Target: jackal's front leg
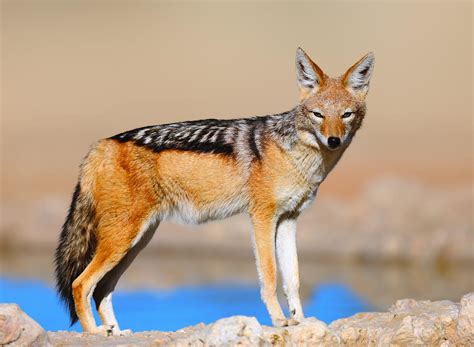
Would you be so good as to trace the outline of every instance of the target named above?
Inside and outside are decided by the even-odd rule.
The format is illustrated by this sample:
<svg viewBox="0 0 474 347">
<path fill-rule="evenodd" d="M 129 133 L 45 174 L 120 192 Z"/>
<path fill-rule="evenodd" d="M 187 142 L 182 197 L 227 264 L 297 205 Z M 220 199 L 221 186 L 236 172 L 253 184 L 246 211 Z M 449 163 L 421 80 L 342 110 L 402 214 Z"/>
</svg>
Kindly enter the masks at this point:
<svg viewBox="0 0 474 347">
<path fill-rule="evenodd" d="M 261 289 L 261 295 L 269 313 L 274 326 L 286 326 L 287 322 L 281 308 L 277 298 L 277 273 L 275 255 L 275 231 L 276 223 L 271 213 L 260 212 L 252 215 L 252 219 L 254 230 L 255 254 Z"/>
<path fill-rule="evenodd" d="M 292 318 L 288 321 L 289 325 L 297 324 L 303 320 L 304 316 L 299 294 L 299 275 L 297 254 L 296 241 L 296 220 L 291 218 L 282 220 L 277 227 L 276 244 L 277 255 L 279 267 L 281 272 L 284 291 L 288 301 L 288 306 Z"/>
</svg>

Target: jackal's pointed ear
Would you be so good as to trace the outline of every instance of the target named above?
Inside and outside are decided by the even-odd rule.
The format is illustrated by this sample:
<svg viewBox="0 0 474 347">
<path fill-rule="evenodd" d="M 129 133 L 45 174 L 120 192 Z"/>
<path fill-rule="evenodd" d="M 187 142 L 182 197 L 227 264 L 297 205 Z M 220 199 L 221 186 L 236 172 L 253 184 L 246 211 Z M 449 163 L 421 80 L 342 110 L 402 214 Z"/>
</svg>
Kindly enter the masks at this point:
<svg viewBox="0 0 474 347">
<path fill-rule="evenodd" d="M 296 71 L 298 83 L 300 88 L 301 98 L 303 98 L 310 93 L 317 91 L 321 87 L 324 82 L 325 75 L 321 69 L 310 58 L 301 48 L 298 48 L 296 54 Z"/>
<path fill-rule="evenodd" d="M 355 64 L 347 70 L 343 77 L 343 82 L 346 87 L 350 90 L 356 93 L 360 93 L 365 96 L 368 90 L 371 76 L 374 66 L 374 60 L 375 62 L 374 54 L 370 52 L 362 58 Z"/>
</svg>

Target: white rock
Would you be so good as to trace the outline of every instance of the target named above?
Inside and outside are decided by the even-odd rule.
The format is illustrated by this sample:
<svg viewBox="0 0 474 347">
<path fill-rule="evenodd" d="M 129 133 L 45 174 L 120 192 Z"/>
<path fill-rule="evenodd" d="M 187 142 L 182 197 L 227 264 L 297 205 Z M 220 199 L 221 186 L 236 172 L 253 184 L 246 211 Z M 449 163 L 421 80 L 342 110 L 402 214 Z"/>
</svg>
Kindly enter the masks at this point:
<svg viewBox="0 0 474 347">
<path fill-rule="evenodd" d="M 49 345 L 47 335 L 43 328 L 20 309 L 19 305 L 13 304 L 0 304 L 0 346 L 42 346 Z"/>
<path fill-rule="evenodd" d="M 468 345 L 474 345 L 474 293 L 470 293 L 463 296 L 460 303 L 460 308 L 459 313 L 456 330 L 460 340 L 464 342 Z"/>
<path fill-rule="evenodd" d="M 163 345 L 180 346 L 327 346 L 404 346 L 408 345 L 451 346 L 474 346 L 474 292 L 464 296 L 459 304 L 447 300 L 432 302 L 428 301 L 400 300 L 386 312 L 360 313 L 348 318 L 337 320 L 328 326 L 315 318 L 307 318 L 298 325 L 282 328 L 261 326 L 254 317 L 237 316 L 221 319 L 210 325 L 201 324 L 170 333 L 156 332 L 146 332 L 134 334 L 129 337 L 104 337 L 87 334 L 64 332 L 49 332 L 49 338 L 54 345 L 77 345 L 114 346 L 118 345 L 137 346 Z M 45 336 L 44 331 L 15 305 L 0 305 L 0 344 L 13 343 L 23 345 L 45 345 L 49 343 Z"/>
<path fill-rule="evenodd" d="M 205 344 L 211 346 L 240 345 L 246 344 L 250 345 L 254 345 L 259 343 L 262 332 L 262 328 L 255 317 L 235 316 L 233 317 L 221 319 L 215 322 L 210 328 L 205 340 Z"/>
</svg>

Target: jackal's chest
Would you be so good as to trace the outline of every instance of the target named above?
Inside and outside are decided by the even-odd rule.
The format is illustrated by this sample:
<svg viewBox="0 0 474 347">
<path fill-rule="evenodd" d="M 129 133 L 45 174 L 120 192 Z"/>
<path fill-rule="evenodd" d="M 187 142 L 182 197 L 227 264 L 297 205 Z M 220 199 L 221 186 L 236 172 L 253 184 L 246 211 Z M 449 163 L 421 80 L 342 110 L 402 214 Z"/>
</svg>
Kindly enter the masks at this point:
<svg viewBox="0 0 474 347">
<path fill-rule="evenodd" d="M 293 187 L 279 190 L 277 198 L 278 205 L 278 209 L 280 213 L 291 212 L 295 212 L 300 213 L 306 208 L 315 200 L 318 190 L 319 184 L 315 184 L 315 185 L 304 187 L 293 186 Z"/>
<path fill-rule="evenodd" d="M 333 161 L 329 163 L 318 153 L 303 153 L 302 155 L 298 153 L 293 158 L 291 167 L 285 180 L 285 184 L 282 184 L 276 191 L 278 204 L 280 212 L 301 212 L 311 204 L 315 200 L 319 186 L 324 180 L 334 165 Z"/>
</svg>

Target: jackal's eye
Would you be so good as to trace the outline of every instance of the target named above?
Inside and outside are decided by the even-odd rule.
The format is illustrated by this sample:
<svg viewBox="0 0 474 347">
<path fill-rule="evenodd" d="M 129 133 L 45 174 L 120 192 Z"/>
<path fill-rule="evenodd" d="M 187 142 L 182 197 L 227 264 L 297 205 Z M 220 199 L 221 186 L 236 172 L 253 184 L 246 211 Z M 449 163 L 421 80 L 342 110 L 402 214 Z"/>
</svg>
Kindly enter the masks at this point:
<svg viewBox="0 0 474 347">
<path fill-rule="evenodd" d="M 325 118 L 324 115 L 323 116 L 320 112 L 314 111 L 312 111 L 313 115 L 318 118 L 324 119 Z"/>
<path fill-rule="evenodd" d="M 345 118 L 350 118 L 348 117 L 352 116 L 353 112 L 346 112 L 340 117 Z"/>
</svg>

